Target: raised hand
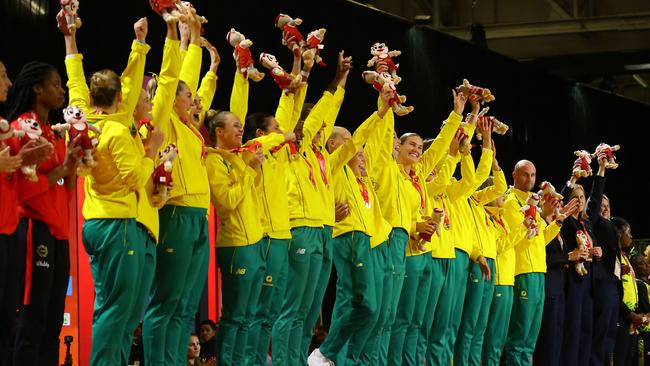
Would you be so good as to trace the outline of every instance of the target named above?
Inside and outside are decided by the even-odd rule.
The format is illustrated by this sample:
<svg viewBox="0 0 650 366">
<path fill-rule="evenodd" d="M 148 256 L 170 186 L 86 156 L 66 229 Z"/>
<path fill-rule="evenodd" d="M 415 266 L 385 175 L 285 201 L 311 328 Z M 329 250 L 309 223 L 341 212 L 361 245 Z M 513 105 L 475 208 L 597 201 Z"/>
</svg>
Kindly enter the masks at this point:
<svg viewBox="0 0 650 366">
<path fill-rule="evenodd" d="M 146 43 L 146 38 L 148 31 L 148 21 L 146 17 L 143 17 L 134 23 L 134 31 L 137 42 L 138 41 L 142 43 Z"/>
<path fill-rule="evenodd" d="M 577 213 L 579 208 L 578 198 L 574 198 L 571 200 L 565 205 L 559 209 L 559 214 L 557 215 L 556 220 L 561 221 L 562 221 L 568 217 L 573 215 Z"/>
<path fill-rule="evenodd" d="M 454 104 L 454 112 L 462 116 L 467 100 L 467 96 L 464 93 L 460 92 L 456 93 L 455 89 L 452 89 L 452 92 Z"/>
<path fill-rule="evenodd" d="M 451 141 L 449 151 L 449 155 L 454 156 L 456 156 L 458 152 L 460 145 L 462 141 L 465 137 L 464 133 L 459 129 L 454 136 Z"/>
<path fill-rule="evenodd" d="M 383 118 L 387 112 L 389 108 L 391 108 L 390 102 L 393 97 L 394 93 L 387 84 L 384 84 L 384 85 L 381 91 L 381 99 L 382 103 L 380 108 L 378 112 L 379 118 Z"/>
</svg>

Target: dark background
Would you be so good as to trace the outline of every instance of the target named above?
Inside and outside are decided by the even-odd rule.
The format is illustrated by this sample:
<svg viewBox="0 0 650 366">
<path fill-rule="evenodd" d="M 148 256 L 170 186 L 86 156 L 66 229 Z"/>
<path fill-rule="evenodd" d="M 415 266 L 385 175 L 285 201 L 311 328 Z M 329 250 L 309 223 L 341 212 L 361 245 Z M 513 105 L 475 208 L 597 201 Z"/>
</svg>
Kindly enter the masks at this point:
<svg viewBox="0 0 650 366">
<path fill-rule="evenodd" d="M 370 46 L 377 41 L 386 42 L 390 48 L 401 50 L 399 75 L 403 78 L 398 90 L 409 98 L 406 104 L 416 106 L 413 114 L 397 119 L 397 133 L 411 131 L 432 138 L 452 108 L 451 89 L 467 77 L 473 84 L 489 87 L 497 99 L 490 104 L 491 113 L 512 127 L 509 135 L 496 137 L 499 162 L 509 175 L 515 162 L 525 157 L 537 165 L 538 183 L 548 179 L 559 189 L 568 178 L 576 149 L 593 150 L 600 141 L 623 146 L 617 157 L 621 167 L 610 172 L 606 191 L 612 199 L 613 213 L 629 219 L 636 237 L 648 237 L 647 212 L 641 206 L 647 185 L 645 171 L 647 152 L 642 148 L 648 129 L 647 125 L 650 106 L 571 82 L 431 29 L 346 1 L 262 1 L 256 0 L 233 2 L 194 0 L 194 6 L 209 19 L 204 35 L 218 47 L 222 58 L 217 91 L 212 108 L 227 109 L 234 69 L 232 49 L 225 41 L 226 32 L 233 26 L 253 41 L 252 51 L 255 59 L 261 51 L 275 54 L 286 69 L 290 69 L 290 53 L 281 43 L 281 31 L 274 27 L 274 19 L 279 11 L 304 20 L 300 29 L 304 35 L 317 28 L 326 27 L 325 49 L 321 53 L 329 67 L 322 70 L 316 66 L 312 73 L 307 101 L 316 101 L 333 75 L 336 53 L 341 48 L 354 57 L 355 67 L 348 82 L 345 100 L 337 124 L 353 128 L 375 109 L 376 92 L 359 77 L 368 59 Z M 133 35 L 132 23 L 145 14 L 149 19 L 148 43 L 153 47 L 148 57 L 147 71 L 159 71 L 165 24 L 150 10 L 147 0 L 114 3 L 81 0 L 80 11 L 84 24 L 78 33 L 79 48 L 83 55 L 87 74 L 105 67 L 120 72 L 125 65 Z M 13 78 L 25 62 L 37 59 L 54 64 L 64 74 L 64 46 L 62 37 L 55 26 L 54 16 L 59 8 L 58 2 L 41 0 L 0 0 L 0 56 Z M 280 91 L 268 75 L 263 81 L 251 86 L 250 111 L 275 111 Z M 209 57 L 205 51 L 203 69 L 207 69 Z M 591 180 L 582 181 L 590 191 Z"/>
</svg>

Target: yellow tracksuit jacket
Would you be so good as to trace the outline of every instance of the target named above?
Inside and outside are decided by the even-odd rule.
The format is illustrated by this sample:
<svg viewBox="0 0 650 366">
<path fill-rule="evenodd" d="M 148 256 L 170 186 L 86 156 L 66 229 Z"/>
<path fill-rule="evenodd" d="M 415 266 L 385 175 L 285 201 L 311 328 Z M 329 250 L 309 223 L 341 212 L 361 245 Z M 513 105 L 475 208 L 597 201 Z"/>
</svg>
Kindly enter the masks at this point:
<svg viewBox="0 0 650 366">
<path fill-rule="evenodd" d="M 478 238 L 479 248 L 475 249 L 474 258 L 482 255 L 486 258 L 496 259 L 497 253 L 497 248 L 496 237 L 493 230 L 493 224 L 485 210 L 484 206 L 488 204 L 505 193 L 508 187 L 505 176 L 502 170 L 493 172 L 493 185 L 475 192 L 468 201 L 470 205 L 476 225 L 476 233 Z"/>
<path fill-rule="evenodd" d="M 519 243 L 515 243 L 515 276 L 520 274 L 537 272 L 546 273 L 546 252 L 545 247 L 560 232 L 560 227 L 556 221 L 548 225 L 540 214 L 540 210 L 537 211 L 537 224 L 539 231 L 539 235 L 531 239 L 522 238 Z M 524 222 L 524 214 L 521 209 L 526 203 L 529 193 L 512 187 L 505 200 L 504 205 L 503 216 L 509 227 L 516 227 Z"/>
<path fill-rule="evenodd" d="M 503 210 L 502 208 L 487 206 L 485 209 L 490 221 L 492 234 L 495 238 L 497 245 L 497 256 L 495 262 L 495 285 L 510 286 L 514 286 L 515 258 L 514 246 L 525 236 L 527 231 L 523 223 L 510 228 L 508 224 L 502 217 Z"/>
<path fill-rule="evenodd" d="M 208 148 L 207 163 L 212 198 L 220 224 L 216 241 L 216 247 L 234 247 L 245 246 L 257 243 L 263 235 L 259 210 L 260 204 L 254 181 L 258 172 L 248 166 L 241 157 L 234 153 L 221 149 Z"/>
</svg>

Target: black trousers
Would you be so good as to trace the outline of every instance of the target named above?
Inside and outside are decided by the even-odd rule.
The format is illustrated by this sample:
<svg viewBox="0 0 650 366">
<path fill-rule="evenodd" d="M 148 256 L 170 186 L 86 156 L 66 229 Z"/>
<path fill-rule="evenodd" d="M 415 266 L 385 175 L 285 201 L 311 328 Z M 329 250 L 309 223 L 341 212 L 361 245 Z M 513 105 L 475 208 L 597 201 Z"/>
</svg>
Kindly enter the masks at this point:
<svg viewBox="0 0 650 366">
<path fill-rule="evenodd" d="M 8 235 L 0 234 L 0 366 L 7 366 L 11 365 L 14 345 L 14 338 L 16 318 L 16 312 L 18 307 L 20 282 L 21 277 L 18 263 L 19 259 L 19 249 L 14 235 Z"/>
<path fill-rule="evenodd" d="M 567 285 L 567 294 L 563 340 L 561 365 L 589 366 L 593 329 L 593 313 L 592 274 L 591 266 L 587 264 L 589 272 L 586 276 L 581 276 L 577 274 L 572 265 L 569 271 Z M 599 348 L 603 345 L 597 345 Z"/>
<path fill-rule="evenodd" d="M 629 330 L 630 322 L 628 318 L 619 317 L 617 332 L 616 342 L 614 350 L 614 366 L 633 366 L 633 361 L 635 358 L 635 354 L 637 342 L 637 335 L 633 335 L 629 334 Z"/>
<path fill-rule="evenodd" d="M 612 358 L 617 335 L 617 324 L 620 300 L 619 290 L 616 278 L 612 276 L 610 278 L 602 280 L 596 280 L 593 307 L 594 315 L 590 366 L 608 366 Z"/>
<path fill-rule="evenodd" d="M 57 366 L 59 362 L 59 335 L 61 330 L 70 270 L 69 245 L 68 241 L 54 238 L 46 224 L 37 220 L 27 219 L 21 219 L 16 235 L 19 247 L 24 249 L 22 255 L 23 283 L 22 290 L 23 295 L 22 304 L 18 314 L 14 352 L 14 365 L 29 366 Z"/>
<path fill-rule="evenodd" d="M 555 296 L 546 296 L 545 299 L 541 326 L 533 358 L 534 360 L 533 365 L 560 366 L 560 360 L 564 328 L 566 299 L 563 291 Z"/>
</svg>

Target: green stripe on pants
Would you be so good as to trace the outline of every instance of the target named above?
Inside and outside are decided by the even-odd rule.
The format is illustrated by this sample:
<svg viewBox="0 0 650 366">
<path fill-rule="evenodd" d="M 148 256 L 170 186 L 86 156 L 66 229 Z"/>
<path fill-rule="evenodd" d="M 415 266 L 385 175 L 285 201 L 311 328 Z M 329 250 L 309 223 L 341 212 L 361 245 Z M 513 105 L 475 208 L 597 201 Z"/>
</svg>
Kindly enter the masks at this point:
<svg viewBox="0 0 650 366">
<path fill-rule="evenodd" d="M 492 304 L 491 303 L 488 325 L 485 334 L 485 341 L 483 345 L 482 360 L 484 366 L 499 366 L 503 348 L 505 344 L 512 311 L 513 299 L 513 286 L 504 286 L 496 285 L 494 292 Z"/>
<path fill-rule="evenodd" d="M 389 314 L 381 336 L 380 346 L 379 344 L 378 366 L 388 366 L 388 353 L 392 331 L 392 327 L 396 319 L 397 310 L 399 303 L 403 285 L 406 267 L 406 247 L 408 240 L 408 234 L 403 228 L 393 228 L 389 237 L 388 246 L 393 268 L 392 275 L 392 294 L 390 295 Z"/>
<path fill-rule="evenodd" d="M 265 258 L 266 268 L 263 280 L 263 284 L 258 304 L 257 315 L 249 331 L 249 342 L 253 355 L 249 360 L 247 364 L 252 365 L 265 365 L 266 363 L 272 328 L 281 310 L 282 303 L 285 297 L 288 268 L 288 251 L 290 243 L 290 239 L 273 239 L 266 237 L 262 239 L 262 247 Z"/>
<path fill-rule="evenodd" d="M 306 318 L 303 329 L 301 350 L 299 361 L 301 365 L 307 365 L 307 358 L 313 334 L 314 328 L 320 316 L 323 299 L 325 295 L 329 281 L 333 264 L 333 258 L 332 260 L 333 250 L 332 227 L 325 225 L 323 229 L 323 260 L 320 273 L 318 278 L 315 292 L 311 307 Z"/>
<path fill-rule="evenodd" d="M 415 365 L 423 365 L 429 345 L 429 340 L 434 322 L 439 322 L 448 323 L 448 315 L 443 319 L 439 319 L 438 304 L 444 301 L 441 297 L 448 277 L 448 273 L 450 269 L 451 260 L 444 258 L 431 258 L 431 276 L 432 280 L 428 300 L 424 309 L 424 316 L 417 343 L 417 349 L 415 357 Z"/>
<path fill-rule="evenodd" d="M 397 309 L 396 319 L 392 326 L 392 330 L 389 347 L 387 365 L 402 365 L 402 361 L 403 357 L 407 333 L 412 322 L 415 308 L 423 302 L 418 302 L 418 290 L 421 283 L 424 282 L 424 271 L 430 256 L 423 253 L 423 255 L 406 257 L 405 274 L 403 285 Z M 422 299 L 420 297 L 420 301 L 427 301 Z"/>
<path fill-rule="evenodd" d="M 95 298 L 92 331 L 93 332 L 90 365 L 116 365 L 121 364 L 122 350 L 126 347 L 123 335 L 127 332 L 128 324 L 138 300 L 137 290 L 140 285 L 140 279 L 136 276 L 141 270 L 144 260 L 144 254 L 143 246 L 146 239 L 142 231 L 137 226 L 135 219 L 94 219 L 83 222 L 82 237 L 85 249 L 89 256 L 91 272 L 94 280 Z"/>
<path fill-rule="evenodd" d="M 479 264 L 472 261 L 470 264 L 470 270 L 467 282 L 467 288 L 462 311 L 462 317 L 460 325 L 458 329 L 454 352 L 454 365 L 461 366 L 469 365 L 470 352 L 474 338 L 480 334 L 481 338 L 484 329 L 477 326 L 483 303 L 488 292 L 490 300 L 492 297 L 491 282 L 489 283 L 483 279 L 481 270 Z M 490 260 L 492 264 L 491 271 L 494 271 L 493 265 L 494 261 Z M 485 310 L 489 311 L 489 308 Z"/>
<path fill-rule="evenodd" d="M 370 245 L 370 238 L 363 233 L 354 231 L 342 235 L 334 239 L 334 261 L 338 276 L 335 308 L 329 333 L 320 348 L 321 353 L 331 359 L 346 356 L 339 353 L 347 342 L 358 345 L 364 345 L 370 334 L 373 325 L 377 322 L 378 310 L 377 297 L 375 293 L 375 273 Z M 346 364 L 350 366 L 357 364 L 362 349 L 350 347 L 347 353 L 348 360 Z"/>
<path fill-rule="evenodd" d="M 144 315 L 145 307 L 149 299 L 149 292 L 155 275 L 156 257 L 156 243 L 149 234 L 147 229 L 138 223 L 138 229 L 142 230 L 145 241 L 143 246 L 144 256 L 143 265 L 138 273 L 137 278 L 141 278 L 138 282 L 139 285 L 136 290 L 136 302 L 134 305 L 134 309 L 128 322 L 127 330 L 124 334 L 123 362 L 120 364 L 128 364 L 129 358 L 133 343 L 133 334 L 139 323 L 142 319 Z"/>
<path fill-rule="evenodd" d="M 218 365 L 223 366 L 242 366 L 246 358 L 253 356 L 246 353 L 251 350 L 247 347 L 248 341 L 248 331 L 251 325 L 255 320 L 258 308 L 259 297 L 262 290 L 265 267 L 264 253 L 260 242 L 255 244 L 239 247 L 216 248 L 216 255 L 222 277 L 222 314 L 219 324 L 219 330 L 217 334 L 217 347 Z"/>
<path fill-rule="evenodd" d="M 284 297 L 281 313 L 272 329 L 272 342 L 273 364 L 280 366 L 290 366 L 298 364 L 298 356 L 301 349 L 302 333 L 305 319 L 312 302 L 322 264 L 323 246 L 323 239 L 322 228 L 306 227 L 292 228 L 292 238 L 289 249 L 289 260 L 288 279 L 285 298 Z"/>
<path fill-rule="evenodd" d="M 513 307 L 509 331 L 505 346 L 507 361 L 508 365 L 532 365 L 532 357 L 541 325 L 545 294 L 544 273 L 526 273 L 515 276 L 515 282 L 513 300 Z"/>
<path fill-rule="evenodd" d="M 491 272 L 491 277 L 490 281 L 484 284 L 483 294 L 481 307 L 474 333 L 469 354 L 469 364 L 475 366 L 481 366 L 481 354 L 483 346 L 485 333 L 489 319 L 491 306 L 494 296 L 494 284 L 495 264 L 494 260 L 490 258 L 486 258 L 486 260 Z"/>
<path fill-rule="evenodd" d="M 383 330 L 386 326 L 392 301 L 393 289 L 393 268 L 388 240 L 371 250 L 371 254 L 374 260 L 375 282 L 375 292 L 378 309 L 377 321 L 368 339 L 366 340 L 365 345 L 350 344 L 350 347 L 364 347 L 360 357 L 360 363 L 363 365 L 377 365 L 379 356 L 379 348 Z"/>
<path fill-rule="evenodd" d="M 198 281 L 205 281 L 205 274 L 198 273 L 208 269 L 204 264 L 209 248 L 207 217 L 207 209 L 166 205 L 159 210 L 160 228 L 160 242 L 157 248 L 156 272 L 150 293 L 151 299 L 146 311 L 143 327 L 143 342 L 145 353 L 145 363 L 149 366 L 163 366 L 174 365 L 178 361 L 179 344 L 186 344 L 188 339 L 182 339 L 188 316 L 193 318 L 196 311 L 196 300 L 192 294 Z"/>
</svg>

